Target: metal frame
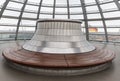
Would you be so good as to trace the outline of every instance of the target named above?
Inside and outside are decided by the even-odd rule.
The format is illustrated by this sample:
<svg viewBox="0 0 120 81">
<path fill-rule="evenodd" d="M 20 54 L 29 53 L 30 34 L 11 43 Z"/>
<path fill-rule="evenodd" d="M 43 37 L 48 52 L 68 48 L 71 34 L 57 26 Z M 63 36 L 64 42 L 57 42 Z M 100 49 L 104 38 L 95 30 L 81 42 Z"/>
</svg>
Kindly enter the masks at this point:
<svg viewBox="0 0 120 81">
<path fill-rule="evenodd" d="M 100 13 L 102 20 L 104 28 L 105 36 L 106 42 L 108 42 L 108 37 L 106 25 L 104 18 L 105 20 L 103 13 L 102 12 L 102 8 L 100 7 L 99 0 L 95 0 L 97 5 L 100 12 Z"/>
<path fill-rule="evenodd" d="M 55 17 L 55 10 L 56 4 L 56 0 L 54 0 L 53 7 L 53 20 Z"/>
<path fill-rule="evenodd" d="M 120 5 L 118 1 L 119 0 L 114 0 L 115 3 L 119 10 L 120 10 Z"/>
<path fill-rule="evenodd" d="M 70 9 L 69 4 L 69 0 L 67 0 L 67 5 L 68 15 L 68 19 L 70 19 Z"/>
<path fill-rule="evenodd" d="M 19 17 L 3 15 L 4 10 L 11 10 L 12 12 L 12 7 L 11 9 L 7 9 L 7 6 L 9 2 L 13 2 L 23 4 L 24 6 L 25 2 L 12 0 L 6 0 L 1 8 L 0 17 L 1 19 L 1 17 L 3 18 L 7 18 L 18 19 L 17 29 L 16 31 L 16 35 L 15 39 L 17 39 L 17 37 L 19 30 L 20 22 L 18 22 L 22 20 L 20 19 L 27 20 L 37 20 L 39 18 L 38 15 L 39 14 L 46 14 L 51 15 L 52 13 L 54 19 L 55 17 L 55 15 L 68 15 L 68 20 L 70 17 L 70 15 L 78 15 L 82 14 L 81 15 L 83 14 L 81 13 L 74 13 L 70 13 L 70 8 L 79 7 L 80 7 L 84 8 L 85 11 L 86 11 L 86 8 L 85 7 L 89 6 L 93 6 L 96 5 L 96 3 L 97 3 L 100 13 L 100 14 L 102 18 L 103 26 L 104 24 L 105 36 L 107 42 L 108 40 L 108 36 L 106 35 L 109 35 L 105 32 L 107 32 L 106 23 L 105 25 L 105 20 L 120 20 L 120 17 L 106 18 L 105 19 L 103 13 L 111 12 L 115 11 L 119 11 L 120 9 L 120 5 L 119 0 L 115 0 L 111 1 L 102 2 L 98 0 L 95 0 L 98 2 L 94 3 L 88 4 L 79 5 L 75 4 L 77 5 L 71 5 L 69 4 L 69 0 L 67 0 L 67 6 L 68 12 L 67 14 L 63 13 L 55 13 L 55 8 L 66 8 L 66 6 L 62 5 L 56 5 L 56 0 L 54 0 L 54 5 L 48 5 L 50 4 L 46 5 L 48 4 L 42 4 L 42 2 L 40 3 L 35 4 L 37 3 L 35 3 L 27 2 L 27 5 L 38 6 L 39 8 L 43 7 L 53 7 L 53 13 L 41 12 L 40 13 L 40 9 L 37 11 L 39 12 L 29 11 L 31 12 L 27 11 L 24 11 L 24 8 L 22 12 L 22 10 L 17 10 L 13 9 L 13 11 L 17 11 L 21 13 L 19 14 L 24 14 L 23 13 L 23 11 L 27 13 L 30 13 L 37 14 L 37 19 L 35 18 L 22 17 L 22 15 L 21 16 L 21 18 L 19 15 Z M 106 11 L 101 9 L 100 5 L 109 3 L 113 3 L 111 2 L 115 3 L 118 8 L 117 10 L 117 8 L 114 10 L 110 10 Z M 99 12 L 84 12 L 82 13 L 85 13 L 86 15 L 86 16 L 84 14 L 83 16 L 85 16 L 83 20 L 82 18 L 83 21 L 85 21 L 85 25 L 87 24 L 88 26 L 88 21 L 99 21 L 101 20 L 100 18 L 92 19 L 88 19 L 86 18 L 88 13 L 89 14 L 95 14 Z M 88 39 L 87 37 L 86 35 L 87 41 L 89 38 L 89 30 L 88 32 Z M 81 0 L 83 1 L 85 0 Z M 6 26 L 8 26 L 7 24 Z"/>
<path fill-rule="evenodd" d="M 40 0 L 38 11 L 37 16 L 37 21 L 39 19 L 41 7 L 43 0 Z M 36 25 L 35 32 L 37 28 L 37 23 L 36 21 Z"/>
<path fill-rule="evenodd" d="M 2 9 L 1 7 L 0 18 L 1 20 L 2 15 L 8 4 L 10 0 L 6 0 L 4 3 Z"/>
<path fill-rule="evenodd" d="M 120 17 L 115 17 L 113 18 L 104 18 L 104 20 L 120 20 Z M 4 15 L 1 17 L 6 18 L 19 19 L 18 17 L 10 16 L 6 16 Z M 36 21 L 38 19 L 34 18 L 22 17 L 23 20 L 35 20 Z M 88 19 L 88 21 L 100 21 L 101 19 L 102 18 L 98 18 L 94 19 Z M 86 20 L 83 19 L 78 19 L 84 21 Z"/>
<path fill-rule="evenodd" d="M 104 13 L 111 12 L 120 11 L 116 8 L 112 9 L 114 10 L 105 10 L 101 11 Z M 19 12 L 21 12 L 21 10 L 15 8 L 14 10 L 14 8 L 12 9 L 11 7 L 9 8 L 9 7 L 5 9 L 7 10 Z M 32 11 L 24 10 L 24 12 L 29 13 L 38 14 L 38 12 Z M 100 12 L 98 11 L 93 11 L 89 12 L 85 12 L 88 14 L 96 14 Z M 69 15 L 82 15 L 84 13 L 81 12 L 79 13 L 72 13 Z M 52 13 L 46 12 L 40 12 L 40 14 L 43 14 L 52 15 Z M 67 15 L 69 14 L 61 13 L 56 13 L 56 15 Z"/>
<path fill-rule="evenodd" d="M 114 1 L 102 1 L 101 3 L 101 0 L 99 4 L 103 4 L 112 3 Z M 38 3 L 28 2 L 27 4 L 29 5 L 38 6 L 40 5 Z M 92 3 L 88 3 L 84 6 L 93 6 L 97 4 L 93 2 Z M 42 4 L 42 7 L 53 7 L 51 4 L 51 6 L 48 4 Z M 24 4 L 24 3 L 20 1 L 10 0 L 13 2 Z M 66 8 L 66 6 L 57 6 L 57 5 L 54 7 L 58 8 L 56 7 L 61 8 Z M 79 5 L 80 6 L 75 6 L 78 4 L 71 6 L 69 7 L 82 7 Z"/>
<path fill-rule="evenodd" d="M 21 10 L 21 11 L 17 25 L 16 34 L 15 40 L 17 40 L 18 36 L 19 29 L 22 17 L 24 10 L 28 0 L 25 0 L 25 1 Z"/>
<path fill-rule="evenodd" d="M 86 39 L 89 40 L 89 35 L 88 24 L 88 20 L 86 10 L 85 5 L 85 1 L 84 0 L 80 0 L 83 12 L 84 19 L 85 23 L 86 35 Z"/>
</svg>

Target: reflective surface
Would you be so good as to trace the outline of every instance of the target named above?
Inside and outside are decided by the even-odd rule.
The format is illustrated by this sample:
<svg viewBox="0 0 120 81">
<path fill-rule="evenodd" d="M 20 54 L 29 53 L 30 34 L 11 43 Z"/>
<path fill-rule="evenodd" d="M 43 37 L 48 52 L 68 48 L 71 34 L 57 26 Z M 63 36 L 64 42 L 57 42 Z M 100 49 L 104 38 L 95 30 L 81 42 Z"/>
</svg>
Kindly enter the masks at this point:
<svg viewBox="0 0 120 81">
<path fill-rule="evenodd" d="M 52 20 L 46 21 L 44 20 L 38 21 L 38 26 L 36 31 L 33 37 L 30 41 L 23 45 L 23 48 L 27 50 L 39 52 L 50 53 L 56 53 L 60 54 L 64 53 L 68 54 L 73 53 L 80 53 L 87 52 L 91 51 L 95 49 L 95 47 L 88 42 L 83 34 L 81 30 L 81 22 L 80 22 L 73 20 L 70 21 L 70 18 L 68 22 L 68 20 L 62 20 L 54 19 Z"/>
</svg>

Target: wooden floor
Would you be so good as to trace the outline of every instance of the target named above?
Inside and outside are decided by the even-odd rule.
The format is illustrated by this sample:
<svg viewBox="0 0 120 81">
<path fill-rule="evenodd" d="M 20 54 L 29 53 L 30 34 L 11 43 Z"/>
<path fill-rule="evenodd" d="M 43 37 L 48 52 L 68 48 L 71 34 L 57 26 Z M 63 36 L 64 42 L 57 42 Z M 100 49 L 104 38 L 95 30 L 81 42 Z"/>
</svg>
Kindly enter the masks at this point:
<svg viewBox="0 0 120 81">
<path fill-rule="evenodd" d="M 97 65 L 102 64 L 107 62 L 112 61 L 115 56 L 114 52 L 109 50 L 106 48 L 100 48 L 98 47 L 93 51 L 87 53 L 75 54 L 49 54 L 36 52 L 28 51 L 20 47 L 15 46 L 17 47 L 13 48 L 8 48 L 10 47 L 6 48 L 3 52 L 3 55 L 7 60 L 20 64 L 33 67 L 41 67 L 58 68 L 68 68 L 68 67 L 70 68 L 75 67 L 73 68 L 78 67 L 85 67 Z"/>
</svg>

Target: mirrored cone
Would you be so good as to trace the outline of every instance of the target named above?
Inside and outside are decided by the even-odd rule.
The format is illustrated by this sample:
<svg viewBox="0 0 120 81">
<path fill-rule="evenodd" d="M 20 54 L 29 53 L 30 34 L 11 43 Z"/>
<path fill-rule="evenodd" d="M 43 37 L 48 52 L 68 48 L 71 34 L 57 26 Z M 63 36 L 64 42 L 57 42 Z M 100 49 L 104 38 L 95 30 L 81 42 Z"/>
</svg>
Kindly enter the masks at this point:
<svg viewBox="0 0 120 81">
<path fill-rule="evenodd" d="M 38 20 L 37 29 L 34 35 L 31 40 L 24 44 L 23 47 L 25 49 L 31 51 L 46 53 L 55 54 L 66 54 L 81 53 L 93 51 L 95 48 L 94 46 L 87 41 L 84 35 L 81 30 L 81 21 L 79 20 L 74 20 L 66 19 L 68 20 L 56 19 L 45 19 L 43 20 Z"/>
</svg>

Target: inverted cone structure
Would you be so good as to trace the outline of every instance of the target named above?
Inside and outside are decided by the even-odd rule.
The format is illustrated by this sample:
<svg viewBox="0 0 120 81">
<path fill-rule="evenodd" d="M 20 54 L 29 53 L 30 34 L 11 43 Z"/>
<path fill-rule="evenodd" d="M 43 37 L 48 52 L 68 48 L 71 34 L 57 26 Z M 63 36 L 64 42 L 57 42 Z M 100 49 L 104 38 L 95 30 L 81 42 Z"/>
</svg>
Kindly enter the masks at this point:
<svg viewBox="0 0 120 81">
<path fill-rule="evenodd" d="M 40 52 L 47 53 L 56 54 L 60 54 L 67 53 L 65 54 L 76 53 L 82 53 L 92 51 L 96 48 L 88 42 L 83 34 L 81 30 L 81 21 L 79 20 L 69 20 L 71 19 L 65 20 L 61 20 L 55 19 L 49 20 L 51 19 L 46 19 L 44 20 L 38 20 L 37 29 L 34 35 L 31 40 L 23 45 L 23 48 L 30 51 Z"/>
<path fill-rule="evenodd" d="M 50 75 L 58 75 L 62 76 L 71 75 L 81 75 L 101 71 L 107 68 L 111 65 L 111 61 L 114 59 L 115 55 L 113 51 L 109 50 L 106 48 L 101 48 L 96 46 L 96 48 L 87 41 L 81 30 L 81 21 L 77 20 L 63 20 L 53 19 L 51 20 L 47 19 L 44 20 L 38 20 L 37 29 L 32 39 L 26 43 L 22 46 L 17 46 L 17 44 L 15 48 L 6 48 L 2 53 L 8 64 L 13 67 L 23 71 L 37 74 Z"/>
</svg>

